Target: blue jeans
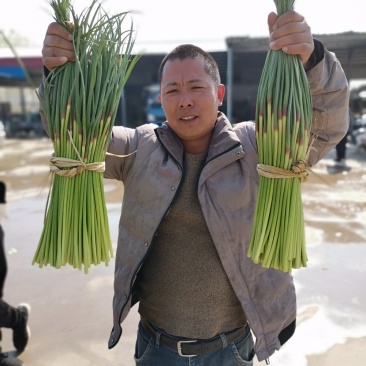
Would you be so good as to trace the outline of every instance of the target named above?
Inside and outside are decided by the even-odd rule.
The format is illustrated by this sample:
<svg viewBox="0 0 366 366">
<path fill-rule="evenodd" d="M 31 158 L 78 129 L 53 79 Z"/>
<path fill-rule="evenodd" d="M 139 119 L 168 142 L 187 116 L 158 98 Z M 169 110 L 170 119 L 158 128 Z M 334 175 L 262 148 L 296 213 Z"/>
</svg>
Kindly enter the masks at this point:
<svg viewBox="0 0 366 366">
<path fill-rule="evenodd" d="M 159 332 L 156 338 L 152 337 L 150 333 L 139 323 L 135 352 L 135 361 L 137 366 L 236 366 L 240 365 L 245 366 L 253 366 L 254 350 L 254 341 L 248 324 L 246 327 L 244 334 L 235 342 L 227 344 L 225 334 L 220 334 L 223 341 L 223 348 L 213 352 L 209 353 L 204 356 L 181 357 L 177 351 L 163 345 L 159 341 Z"/>
</svg>

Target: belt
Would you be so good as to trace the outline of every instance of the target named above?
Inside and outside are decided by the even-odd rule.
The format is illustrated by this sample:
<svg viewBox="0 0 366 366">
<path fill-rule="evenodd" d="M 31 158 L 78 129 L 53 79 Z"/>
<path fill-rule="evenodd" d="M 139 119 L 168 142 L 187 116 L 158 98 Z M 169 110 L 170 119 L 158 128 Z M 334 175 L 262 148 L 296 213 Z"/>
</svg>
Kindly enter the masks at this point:
<svg viewBox="0 0 366 366">
<path fill-rule="evenodd" d="M 183 339 L 179 340 L 178 338 L 171 336 L 165 333 L 160 333 L 160 343 L 178 352 L 180 356 L 184 357 L 203 356 L 209 353 L 217 350 L 223 347 L 223 341 L 219 335 L 209 339 L 201 340 Z M 247 326 L 245 326 L 226 333 L 224 333 L 225 337 L 228 344 L 236 341 L 246 333 Z M 144 328 L 144 329 L 150 333 L 152 337 L 156 337 L 157 332 L 152 324 L 145 319 L 141 317 L 141 324 Z"/>
</svg>

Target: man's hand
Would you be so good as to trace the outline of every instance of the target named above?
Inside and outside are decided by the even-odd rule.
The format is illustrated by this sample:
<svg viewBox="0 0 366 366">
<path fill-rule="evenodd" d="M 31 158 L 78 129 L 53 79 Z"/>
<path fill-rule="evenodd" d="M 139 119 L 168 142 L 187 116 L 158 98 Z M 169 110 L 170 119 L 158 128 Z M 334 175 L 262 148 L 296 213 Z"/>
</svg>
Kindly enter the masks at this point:
<svg viewBox="0 0 366 366">
<path fill-rule="evenodd" d="M 290 11 L 278 16 L 273 12 L 268 15 L 268 25 L 270 33 L 270 48 L 274 50 L 282 49 L 287 54 L 299 55 L 300 58 L 305 68 L 310 57 L 314 49 L 314 44 L 311 30 L 309 26 L 302 15 L 294 11 Z"/>
<path fill-rule="evenodd" d="M 72 41 L 72 34 L 65 28 L 59 24 L 53 21 L 48 27 L 45 38 L 43 43 L 42 54 L 42 58 L 44 66 L 50 71 L 54 68 L 60 66 L 64 64 L 68 61 L 75 61 L 76 58 Z"/>
</svg>

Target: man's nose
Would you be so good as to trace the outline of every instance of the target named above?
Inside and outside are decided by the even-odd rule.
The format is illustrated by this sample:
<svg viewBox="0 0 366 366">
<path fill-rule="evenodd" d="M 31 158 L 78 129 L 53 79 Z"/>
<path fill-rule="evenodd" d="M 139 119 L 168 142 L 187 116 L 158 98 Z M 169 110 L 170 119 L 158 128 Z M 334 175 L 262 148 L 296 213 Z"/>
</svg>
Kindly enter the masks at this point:
<svg viewBox="0 0 366 366">
<path fill-rule="evenodd" d="M 192 107 L 194 103 L 189 93 L 182 93 L 179 102 L 179 107 L 182 108 Z"/>
</svg>

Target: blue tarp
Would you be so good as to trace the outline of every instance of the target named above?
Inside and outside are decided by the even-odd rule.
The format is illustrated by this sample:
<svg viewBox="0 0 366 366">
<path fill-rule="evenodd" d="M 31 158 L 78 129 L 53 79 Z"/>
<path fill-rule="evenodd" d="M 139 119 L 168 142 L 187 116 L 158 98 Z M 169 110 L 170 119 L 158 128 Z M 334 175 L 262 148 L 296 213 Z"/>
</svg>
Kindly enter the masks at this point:
<svg viewBox="0 0 366 366">
<path fill-rule="evenodd" d="M 5 78 L 12 79 L 16 79 L 25 80 L 26 78 L 25 72 L 23 70 L 20 66 L 0 66 L 0 77 Z"/>
</svg>

